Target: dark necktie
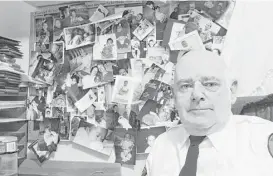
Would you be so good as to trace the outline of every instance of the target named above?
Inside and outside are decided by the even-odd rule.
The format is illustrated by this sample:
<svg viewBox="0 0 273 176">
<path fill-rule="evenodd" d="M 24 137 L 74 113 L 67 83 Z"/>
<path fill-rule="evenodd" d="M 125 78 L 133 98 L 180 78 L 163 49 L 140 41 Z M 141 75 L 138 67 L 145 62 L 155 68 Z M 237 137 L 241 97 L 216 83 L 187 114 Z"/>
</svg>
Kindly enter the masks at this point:
<svg viewBox="0 0 273 176">
<path fill-rule="evenodd" d="M 199 153 L 199 147 L 200 143 L 204 140 L 205 136 L 191 136 L 189 137 L 190 141 L 190 146 L 189 146 L 187 155 L 186 159 L 185 164 L 182 169 L 179 175 L 180 176 L 196 176 L 197 166 L 197 161 Z"/>
</svg>

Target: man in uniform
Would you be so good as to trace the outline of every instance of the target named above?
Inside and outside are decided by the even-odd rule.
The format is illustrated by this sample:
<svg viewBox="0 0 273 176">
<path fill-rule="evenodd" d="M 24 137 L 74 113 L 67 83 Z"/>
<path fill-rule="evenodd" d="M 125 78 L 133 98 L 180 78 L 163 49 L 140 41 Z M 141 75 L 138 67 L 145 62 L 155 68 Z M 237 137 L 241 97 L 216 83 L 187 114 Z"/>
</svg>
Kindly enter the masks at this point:
<svg viewBox="0 0 273 176">
<path fill-rule="evenodd" d="M 236 95 L 237 81 L 232 79 L 229 74 L 223 58 L 209 51 L 199 51 L 190 51 L 181 58 L 179 58 L 176 66 L 174 88 L 175 101 L 182 124 L 172 128 L 158 137 L 155 142 L 146 163 L 147 175 L 152 176 L 238 176 L 246 175 L 249 176 L 258 176 L 260 175 L 269 176 L 273 175 L 273 159 L 270 153 L 270 146 L 269 142 L 270 136 L 273 132 L 273 123 L 255 116 L 233 115 L 231 111 L 231 106 L 236 100 Z"/>
</svg>

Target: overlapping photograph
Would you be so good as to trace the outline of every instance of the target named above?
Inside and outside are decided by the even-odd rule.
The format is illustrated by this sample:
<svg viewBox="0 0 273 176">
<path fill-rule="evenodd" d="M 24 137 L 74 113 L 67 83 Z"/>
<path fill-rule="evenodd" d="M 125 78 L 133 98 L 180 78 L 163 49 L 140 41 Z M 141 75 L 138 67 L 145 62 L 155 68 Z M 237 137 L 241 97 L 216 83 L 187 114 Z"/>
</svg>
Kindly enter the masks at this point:
<svg viewBox="0 0 273 176">
<path fill-rule="evenodd" d="M 64 33 L 66 45 L 66 50 L 68 50 L 80 47 L 87 45 L 93 44 L 95 41 L 95 36 L 96 38 L 95 31 L 95 24 L 91 23 L 87 24 L 86 24 L 78 26 L 66 28 L 64 29 Z"/>
<path fill-rule="evenodd" d="M 94 60 L 116 60 L 117 58 L 117 42 L 116 35 L 114 34 L 109 34 L 105 35 L 102 35 L 98 36 L 98 44 L 97 42 L 94 46 Z"/>
</svg>

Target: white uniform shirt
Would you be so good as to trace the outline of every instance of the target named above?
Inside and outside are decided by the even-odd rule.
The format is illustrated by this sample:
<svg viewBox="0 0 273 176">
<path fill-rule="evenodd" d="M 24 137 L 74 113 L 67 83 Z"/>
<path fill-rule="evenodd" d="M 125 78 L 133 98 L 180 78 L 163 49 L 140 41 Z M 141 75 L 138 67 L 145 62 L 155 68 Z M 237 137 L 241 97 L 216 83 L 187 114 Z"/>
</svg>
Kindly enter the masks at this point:
<svg viewBox="0 0 273 176">
<path fill-rule="evenodd" d="M 216 133 L 207 136 L 199 146 L 199 154 L 197 166 L 197 176 L 273 176 L 273 159 L 268 150 L 268 138 L 271 133 L 273 133 L 273 123 L 258 117 L 252 116 L 233 115 L 224 129 Z M 168 130 L 157 138 L 148 158 L 146 164 L 147 172 L 148 176 L 178 176 L 185 163 L 187 153 L 190 142 L 188 137 L 189 135 L 184 128 L 183 125 L 179 125 Z"/>
</svg>

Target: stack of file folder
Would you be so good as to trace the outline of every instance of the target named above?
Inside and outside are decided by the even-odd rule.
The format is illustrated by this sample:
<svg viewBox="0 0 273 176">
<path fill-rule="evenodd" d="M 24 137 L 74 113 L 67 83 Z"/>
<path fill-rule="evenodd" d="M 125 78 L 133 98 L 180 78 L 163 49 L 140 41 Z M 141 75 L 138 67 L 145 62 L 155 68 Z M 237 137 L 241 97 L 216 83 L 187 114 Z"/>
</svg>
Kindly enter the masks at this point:
<svg viewBox="0 0 273 176">
<path fill-rule="evenodd" d="M 16 64 L 16 59 L 22 59 L 23 55 L 19 48 L 20 46 L 20 42 L 12 39 L 10 39 L 0 36 L 0 66 L 10 67 L 11 68 L 17 71 L 22 72 L 20 65 Z"/>
</svg>

